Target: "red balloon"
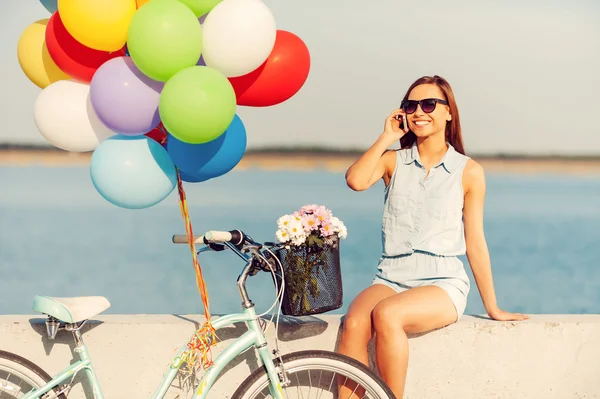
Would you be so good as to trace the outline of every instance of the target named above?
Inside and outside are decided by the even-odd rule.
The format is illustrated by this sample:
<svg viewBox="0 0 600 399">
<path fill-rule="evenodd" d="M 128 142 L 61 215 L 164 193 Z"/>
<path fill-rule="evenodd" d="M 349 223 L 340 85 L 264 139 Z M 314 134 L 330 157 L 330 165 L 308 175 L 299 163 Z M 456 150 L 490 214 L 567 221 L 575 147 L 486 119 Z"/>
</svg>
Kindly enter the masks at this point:
<svg viewBox="0 0 600 399">
<path fill-rule="evenodd" d="M 166 130 L 162 124 L 162 122 L 160 122 L 158 126 L 147 133 L 144 135 L 154 140 L 160 144 L 164 146 L 166 144 L 167 138 L 167 134 Z"/>
<path fill-rule="evenodd" d="M 229 78 L 237 97 L 237 104 L 246 106 L 263 107 L 278 104 L 287 100 L 297 93 L 307 80 L 310 68 L 310 55 L 307 47 L 303 41 L 293 33 L 282 30 L 277 30 L 276 40 L 272 51 L 266 61 L 257 69 L 245 75 L 238 77 Z"/>
<path fill-rule="evenodd" d="M 97 69 L 105 62 L 113 58 L 126 55 L 124 47 L 118 51 L 112 52 L 100 51 L 84 46 L 71 36 L 66 29 L 57 10 L 51 17 L 47 25 L 45 36 L 47 48 L 52 59 L 61 70 L 71 77 L 79 81 L 89 83 Z"/>
</svg>

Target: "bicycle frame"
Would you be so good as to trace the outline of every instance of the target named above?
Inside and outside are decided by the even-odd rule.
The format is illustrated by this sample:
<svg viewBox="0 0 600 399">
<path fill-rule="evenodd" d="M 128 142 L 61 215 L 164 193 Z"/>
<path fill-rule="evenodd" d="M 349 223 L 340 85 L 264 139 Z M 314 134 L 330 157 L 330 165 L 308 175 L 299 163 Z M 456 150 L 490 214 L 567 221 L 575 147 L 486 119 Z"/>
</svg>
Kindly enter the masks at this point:
<svg viewBox="0 0 600 399">
<path fill-rule="evenodd" d="M 238 314 L 227 315 L 220 317 L 214 321 L 213 325 L 217 330 L 225 326 L 240 322 L 246 322 L 249 328 L 243 335 L 238 338 L 219 354 L 212 365 L 203 376 L 196 391 L 194 399 L 205 399 L 219 374 L 224 368 L 229 363 L 238 356 L 253 346 L 257 349 L 260 360 L 265 368 L 270 381 L 270 391 L 274 399 L 284 399 L 282 388 L 274 363 L 268 348 L 266 339 L 261 328 L 260 328 L 254 307 L 244 309 L 244 313 Z"/>
<path fill-rule="evenodd" d="M 270 379 L 270 390 L 274 399 L 284 399 L 282 389 L 277 372 L 267 346 L 267 342 L 262 330 L 259 325 L 257 316 L 254 307 L 244 309 L 243 313 L 224 315 L 214 320 L 213 325 L 216 330 L 242 321 L 248 324 L 248 330 L 223 350 L 216 358 L 213 363 L 204 373 L 195 391 L 194 399 L 205 399 L 220 373 L 231 361 L 251 347 L 255 347 Z M 84 370 L 89 383 L 96 399 L 105 399 L 86 347 L 81 338 L 77 339 L 78 334 L 76 334 L 77 346 L 74 351 L 79 355 L 80 359 L 66 369 L 54 376 L 52 380 L 38 389 L 25 395 L 22 399 L 35 399 L 48 392 L 54 387 L 72 378 L 77 372 Z M 161 399 L 166 394 L 183 363 L 182 355 L 188 347 L 184 344 L 169 364 L 168 370 L 151 399 Z"/>
<path fill-rule="evenodd" d="M 270 393 L 274 399 L 284 399 L 282 387 L 272 358 L 269 352 L 264 334 L 259 325 L 254 305 L 248 296 L 245 285 L 252 263 L 252 256 L 247 255 L 230 243 L 223 243 L 246 262 L 241 274 L 238 278 L 238 286 L 242 302 L 243 313 L 232 314 L 219 317 L 212 322 L 213 326 L 216 330 L 236 323 L 243 322 L 247 324 L 248 330 L 223 350 L 204 373 L 195 391 L 194 399 L 205 399 L 220 373 L 231 361 L 251 347 L 255 347 L 266 371 L 270 382 Z M 78 354 L 80 359 L 55 376 L 47 383 L 38 389 L 28 393 L 21 399 L 34 399 L 48 392 L 53 388 L 61 384 L 83 369 L 90 385 L 95 399 L 105 399 L 86 347 L 78 327 L 72 330 L 76 343 L 74 352 Z M 155 392 L 151 399 L 162 399 L 170 387 L 184 361 L 183 354 L 187 349 L 187 345 L 183 345 L 170 363 L 161 383 Z M 197 252 L 201 253 L 210 249 L 206 246 Z"/>
</svg>

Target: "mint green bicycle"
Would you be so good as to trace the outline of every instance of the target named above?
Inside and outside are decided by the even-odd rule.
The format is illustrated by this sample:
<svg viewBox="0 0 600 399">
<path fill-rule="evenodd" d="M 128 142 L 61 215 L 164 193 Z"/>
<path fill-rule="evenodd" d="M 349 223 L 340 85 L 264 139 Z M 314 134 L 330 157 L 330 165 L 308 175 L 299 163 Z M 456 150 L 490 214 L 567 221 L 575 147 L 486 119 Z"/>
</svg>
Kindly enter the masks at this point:
<svg viewBox="0 0 600 399">
<path fill-rule="evenodd" d="M 244 399 L 265 398 L 282 399 L 337 398 L 338 384 L 354 388 L 351 398 L 395 399 L 394 395 L 384 382 L 366 366 L 353 359 L 334 352 L 313 350 L 301 351 L 280 355 L 278 349 L 271 353 L 252 302 L 248 296 L 245 286 L 247 278 L 263 270 L 284 280 L 284 269 L 272 250 L 277 244 L 256 242 L 239 230 L 229 232 L 211 231 L 200 237 L 195 237 L 195 243 L 206 244 L 197 252 L 230 249 L 246 262 L 237 282 L 242 301 L 243 313 L 227 315 L 216 318 L 212 324 L 216 330 L 240 322 L 246 323 L 248 330 L 221 352 L 195 385 L 192 398 L 203 399 L 207 397 L 220 372 L 235 358 L 250 348 L 255 348 L 262 365 L 245 379 L 233 394 L 232 399 Z M 96 399 L 104 399 L 103 394 L 80 330 L 87 320 L 106 310 L 111 304 L 103 297 L 57 298 L 36 296 L 33 302 L 33 310 L 48 316 L 46 323 L 48 338 L 53 340 L 60 329 L 72 332 L 76 346 L 73 354 L 80 359 L 53 377 L 34 363 L 15 354 L 0 350 L 0 398 L 43 399 L 66 398 L 76 374 L 83 370 Z M 188 344 L 182 346 L 168 367 L 162 381 L 151 398 L 163 398 L 185 363 L 183 359 Z M 275 288 L 278 294 L 274 306 L 282 298 L 284 283 Z M 177 236 L 173 237 L 173 243 L 187 243 L 187 236 Z M 276 328 L 279 321 L 279 310 L 278 306 Z"/>
</svg>

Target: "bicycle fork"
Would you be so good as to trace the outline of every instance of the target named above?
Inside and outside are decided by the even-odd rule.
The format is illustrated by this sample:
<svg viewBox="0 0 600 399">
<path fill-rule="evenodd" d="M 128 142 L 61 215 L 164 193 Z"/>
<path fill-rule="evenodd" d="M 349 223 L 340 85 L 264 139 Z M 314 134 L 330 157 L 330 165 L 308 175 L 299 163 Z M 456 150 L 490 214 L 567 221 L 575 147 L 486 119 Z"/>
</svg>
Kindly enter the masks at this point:
<svg viewBox="0 0 600 399">
<path fill-rule="evenodd" d="M 287 386 L 290 383 L 285 372 L 283 364 L 280 359 L 277 366 L 275 365 L 274 358 L 269 351 L 268 345 L 266 339 L 261 330 L 257 319 L 253 319 L 248 322 L 249 329 L 257 332 L 257 341 L 256 349 L 265 369 L 270 382 L 269 389 L 271 394 L 274 399 L 284 399 L 283 386 Z M 279 356 L 278 351 L 274 350 L 272 355 Z"/>
<path fill-rule="evenodd" d="M 265 368 L 270 381 L 269 388 L 271 395 L 274 399 L 284 399 L 283 387 L 289 386 L 290 382 L 284 369 L 283 363 L 280 360 L 276 366 L 272 356 L 265 342 L 262 347 L 257 347 L 257 350 Z M 274 350 L 273 355 L 277 356 L 278 352 Z"/>
<path fill-rule="evenodd" d="M 277 357 L 279 359 L 279 363 L 276 367 L 277 373 L 282 386 L 285 387 L 290 386 L 291 382 L 288 377 L 286 370 L 285 372 L 285 367 L 280 355 L 280 352 L 277 350 L 273 350 L 273 355 Z"/>
</svg>

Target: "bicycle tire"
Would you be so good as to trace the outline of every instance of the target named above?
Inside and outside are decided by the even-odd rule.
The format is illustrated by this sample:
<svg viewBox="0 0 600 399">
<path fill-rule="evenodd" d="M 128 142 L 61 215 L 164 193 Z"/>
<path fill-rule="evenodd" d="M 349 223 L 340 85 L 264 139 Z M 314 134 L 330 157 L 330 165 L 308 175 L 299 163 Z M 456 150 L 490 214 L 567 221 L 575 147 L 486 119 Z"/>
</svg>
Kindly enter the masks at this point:
<svg viewBox="0 0 600 399">
<path fill-rule="evenodd" d="M 331 371 L 336 369 L 348 373 L 356 378 L 365 382 L 363 387 L 371 389 L 375 394 L 374 399 L 396 399 L 392 391 L 383 380 L 368 367 L 354 359 L 344 355 L 334 352 L 315 350 L 308 350 L 295 352 L 282 356 L 282 360 L 284 364 L 284 369 L 290 373 L 299 368 L 312 365 L 317 370 L 324 370 Z M 240 385 L 231 398 L 232 399 L 255 399 L 252 395 L 256 395 L 270 383 L 264 366 L 253 371 Z M 278 358 L 274 358 L 276 368 L 280 362 Z"/>
<path fill-rule="evenodd" d="M 34 388 L 38 388 L 44 385 L 48 382 L 52 380 L 52 377 L 40 367 L 34 363 L 20 356 L 10 352 L 0 350 L 0 371 L 6 370 L 13 371 L 15 375 L 22 375 L 28 379 L 27 383 L 31 385 Z M 60 393 L 58 385 L 51 390 L 54 391 L 54 397 L 58 399 L 66 399 L 66 395 Z M 7 392 L 2 390 L 1 385 L 0 386 L 0 394 L 7 394 Z"/>
</svg>

